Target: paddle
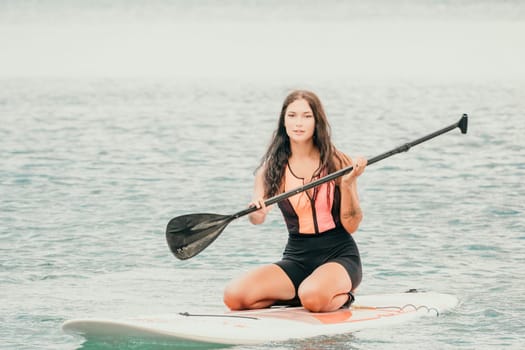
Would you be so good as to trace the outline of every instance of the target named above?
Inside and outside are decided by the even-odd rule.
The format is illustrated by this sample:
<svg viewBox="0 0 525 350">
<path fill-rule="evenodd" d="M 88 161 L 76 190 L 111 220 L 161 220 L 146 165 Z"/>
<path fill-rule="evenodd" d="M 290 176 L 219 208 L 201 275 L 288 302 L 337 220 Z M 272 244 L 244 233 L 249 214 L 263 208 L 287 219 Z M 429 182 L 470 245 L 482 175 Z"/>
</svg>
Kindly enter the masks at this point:
<svg viewBox="0 0 525 350">
<path fill-rule="evenodd" d="M 171 219 L 166 228 L 166 237 L 168 245 L 172 253 L 178 258 L 182 260 L 188 259 L 198 254 L 213 242 L 221 233 L 229 223 L 238 218 L 247 215 L 259 209 L 253 206 L 231 215 L 209 214 L 211 213 L 190 214 L 179 216 Z M 390 151 L 386 152 L 368 160 L 368 165 L 378 162 L 395 154 L 408 151 L 411 147 L 436 137 L 458 127 L 464 135 L 467 131 L 468 118 L 466 114 L 463 114 L 462 118 L 456 123 L 416 140 L 402 145 Z M 351 171 L 353 167 L 349 166 L 298 188 L 291 190 L 268 199 L 264 202 L 268 206 L 274 204 L 292 196 L 305 191 L 319 185 L 335 179 Z"/>
</svg>

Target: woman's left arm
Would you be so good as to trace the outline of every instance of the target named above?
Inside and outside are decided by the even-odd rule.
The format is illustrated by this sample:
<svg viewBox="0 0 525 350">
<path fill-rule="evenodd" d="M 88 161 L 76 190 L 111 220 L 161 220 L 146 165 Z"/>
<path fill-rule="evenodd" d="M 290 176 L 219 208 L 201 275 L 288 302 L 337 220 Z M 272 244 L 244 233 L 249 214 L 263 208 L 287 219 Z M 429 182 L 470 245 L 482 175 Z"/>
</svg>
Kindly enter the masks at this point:
<svg viewBox="0 0 525 350">
<path fill-rule="evenodd" d="M 343 227 L 350 233 L 354 233 L 357 229 L 363 217 L 363 214 L 360 206 L 357 188 L 357 179 L 364 171 L 366 167 L 367 161 L 365 158 L 357 157 L 353 163 L 353 170 L 342 178 L 340 186 L 341 196 L 341 203 L 340 216 Z"/>
</svg>

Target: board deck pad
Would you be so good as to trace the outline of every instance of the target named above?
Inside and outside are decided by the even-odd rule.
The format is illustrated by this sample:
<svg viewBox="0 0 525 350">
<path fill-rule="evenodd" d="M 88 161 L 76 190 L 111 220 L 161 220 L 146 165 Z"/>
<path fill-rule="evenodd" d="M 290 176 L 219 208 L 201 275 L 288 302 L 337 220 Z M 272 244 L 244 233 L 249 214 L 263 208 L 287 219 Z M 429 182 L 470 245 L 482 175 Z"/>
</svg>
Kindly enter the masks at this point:
<svg viewBox="0 0 525 350">
<path fill-rule="evenodd" d="M 348 309 L 340 309 L 332 312 L 318 313 L 310 312 L 301 307 L 274 307 L 265 309 L 218 313 L 194 312 L 176 312 L 168 314 L 123 319 L 93 318 L 68 320 L 61 326 L 66 333 L 78 334 L 87 339 L 105 338 L 120 339 L 138 338 L 189 345 L 221 344 L 225 345 L 256 344 L 321 336 L 327 336 L 348 333 L 368 328 L 389 326 L 424 316 L 438 316 L 458 305 L 458 299 L 452 295 L 428 292 L 356 296 L 356 302 Z"/>
</svg>

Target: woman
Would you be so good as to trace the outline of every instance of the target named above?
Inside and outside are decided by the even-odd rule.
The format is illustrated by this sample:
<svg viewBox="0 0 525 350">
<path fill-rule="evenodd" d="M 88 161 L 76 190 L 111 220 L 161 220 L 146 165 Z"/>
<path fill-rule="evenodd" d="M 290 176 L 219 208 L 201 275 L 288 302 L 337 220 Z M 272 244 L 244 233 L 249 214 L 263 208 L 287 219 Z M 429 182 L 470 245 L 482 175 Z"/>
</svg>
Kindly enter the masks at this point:
<svg viewBox="0 0 525 350">
<path fill-rule="evenodd" d="M 342 177 L 291 197 L 278 203 L 282 212 L 290 235 L 281 261 L 255 269 L 228 285 L 224 293 L 224 302 L 232 310 L 263 308 L 285 301 L 299 301 L 307 309 L 313 312 L 327 312 L 349 305 L 353 300 L 353 292 L 360 283 L 362 274 L 358 249 L 351 235 L 356 231 L 362 218 L 357 191 L 356 181 L 366 167 L 366 159 L 358 157 L 353 161 L 333 146 L 330 136 L 330 128 L 320 100 L 313 92 L 299 90 L 292 92 L 284 101 L 273 139 L 256 173 L 252 205 L 261 208 L 249 215 L 252 224 L 262 224 L 270 208 L 265 206 L 264 199 L 298 187 L 352 164 L 354 170 Z"/>
</svg>

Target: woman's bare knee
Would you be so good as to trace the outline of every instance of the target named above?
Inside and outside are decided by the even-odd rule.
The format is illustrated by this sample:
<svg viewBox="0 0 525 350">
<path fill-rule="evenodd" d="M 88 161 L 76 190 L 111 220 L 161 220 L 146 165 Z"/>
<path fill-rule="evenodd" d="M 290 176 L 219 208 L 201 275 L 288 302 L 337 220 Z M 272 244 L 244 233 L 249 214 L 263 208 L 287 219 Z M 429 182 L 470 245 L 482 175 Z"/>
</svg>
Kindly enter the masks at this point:
<svg viewBox="0 0 525 350">
<path fill-rule="evenodd" d="M 244 298 L 244 293 L 238 288 L 234 285 L 228 285 L 225 289 L 223 295 L 223 300 L 225 304 L 229 309 L 234 310 L 240 310 L 245 308 L 243 300 Z"/>
<path fill-rule="evenodd" d="M 312 312 L 320 312 L 325 310 L 326 306 L 330 303 L 331 297 L 325 293 L 324 293 L 322 289 L 317 286 L 308 285 L 304 286 L 302 285 L 299 289 L 298 294 L 300 301 L 304 308 Z"/>
</svg>

